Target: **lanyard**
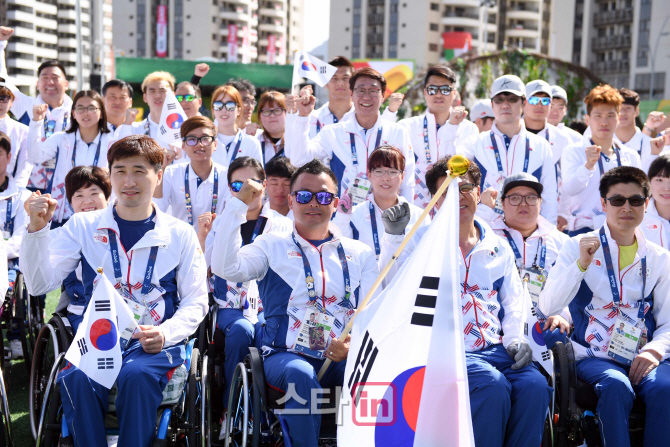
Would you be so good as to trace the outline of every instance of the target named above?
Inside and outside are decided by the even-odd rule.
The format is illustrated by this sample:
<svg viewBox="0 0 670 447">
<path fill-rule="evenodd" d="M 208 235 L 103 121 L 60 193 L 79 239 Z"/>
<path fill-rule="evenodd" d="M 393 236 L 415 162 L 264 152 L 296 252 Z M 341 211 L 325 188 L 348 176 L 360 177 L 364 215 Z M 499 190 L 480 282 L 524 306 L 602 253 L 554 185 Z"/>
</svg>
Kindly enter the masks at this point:
<svg viewBox="0 0 670 447">
<path fill-rule="evenodd" d="M 490 136 L 494 152 L 497 165 L 498 171 L 507 175 L 508 175 L 506 171 L 503 171 L 500 154 L 495 137 L 494 132 L 490 131 Z M 529 139 L 527 136 L 526 140 L 525 159 L 524 157 L 523 173 L 527 172 L 529 164 L 529 158 L 530 148 Z"/>
<path fill-rule="evenodd" d="M 192 212 L 192 202 L 190 193 L 189 174 L 189 169 L 190 165 L 188 165 L 185 170 L 184 182 L 185 184 L 185 205 L 188 216 L 188 223 L 193 227 L 194 223 Z M 218 202 L 218 172 L 215 166 L 214 169 L 214 185 L 213 189 L 212 200 L 211 212 L 213 215 L 216 211 L 216 207 Z"/>
<path fill-rule="evenodd" d="M 119 256 L 118 246 L 116 237 L 116 233 L 112 230 L 108 228 L 108 233 L 110 241 L 110 249 L 112 258 L 115 280 L 121 285 L 123 284 L 123 280 L 120 263 Z M 157 256 L 158 246 L 153 246 L 151 249 L 143 282 L 141 292 L 143 299 L 148 295 L 152 287 L 151 280 Z M 134 301 L 138 301 L 133 296 L 129 282 L 130 268 L 129 269 L 127 281 L 128 285 L 128 297 Z"/>
<path fill-rule="evenodd" d="M 376 256 L 378 258 L 381 251 L 379 241 L 378 230 L 376 221 L 376 217 L 375 208 L 371 201 L 369 204 L 370 212 L 371 225 L 373 236 L 373 240 Z"/>
<path fill-rule="evenodd" d="M 45 138 L 48 138 L 52 136 L 55 130 L 56 120 L 44 120 L 44 128 Z M 67 112 L 64 112 L 63 118 L 62 131 L 66 130 L 68 122 L 68 116 L 69 116 Z"/>
<path fill-rule="evenodd" d="M 545 266 L 546 262 L 546 245 L 543 238 L 540 238 L 539 245 L 538 249 L 539 247 L 540 257 L 539 264 L 536 263 L 537 259 L 537 251 L 535 258 L 533 262 L 533 266 L 539 266 L 539 268 L 543 270 Z"/>
<path fill-rule="evenodd" d="M 273 155 L 270 159 L 266 161 L 265 148 L 266 142 L 264 141 L 262 142 L 261 142 L 263 161 L 264 167 L 267 162 L 268 162 L 278 157 L 282 157 L 284 154 L 284 148 L 282 145 L 282 148 Z M 274 143 L 273 146 L 274 148 Z"/>
<path fill-rule="evenodd" d="M 98 164 L 100 153 L 102 138 L 102 134 L 99 134 L 99 139 L 94 159 L 92 166 L 97 166 Z M 77 139 L 75 134 L 75 144 L 73 152 L 71 162 L 72 160 L 72 169 L 76 166 L 75 162 L 76 158 L 77 146 Z"/>
<path fill-rule="evenodd" d="M 250 239 L 249 244 L 253 243 L 259 234 L 263 225 L 263 223 L 268 219 L 266 218 L 267 217 L 259 216 L 255 225 L 254 230 Z M 239 281 L 236 285 L 238 289 L 242 287 L 243 283 Z M 242 247 L 246 244 L 242 241 Z"/>
<path fill-rule="evenodd" d="M 6 216 L 6 220 L 4 228 L 5 232 L 6 230 L 11 236 L 13 233 L 14 225 L 14 221 L 12 218 L 12 197 L 10 196 L 7 200 Z"/>
<path fill-rule="evenodd" d="M 428 125 L 427 116 L 424 116 L 423 130 L 425 154 L 427 163 L 430 164 L 431 162 L 431 155 L 429 142 L 428 131 Z M 439 152 L 438 150 L 437 158 L 439 159 Z"/>
<path fill-rule="evenodd" d="M 310 302 L 312 301 L 316 302 L 316 293 L 314 289 L 314 280 L 309 262 L 301 246 L 295 237 L 295 234 L 292 235 L 293 240 L 300 252 L 303 263 L 309 298 Z M 340 242 L 337 248 L 337 250 L 342 269 L 344 280 L 344 284 L 345 292 L 344 301 L 347 307 L 351 307 L 350 300 L 351 293 L 350 278 L 346 256 L 342 245 Z M 322 292 L 323 310 L 325 311 L 326 307 L 325 296 L 325 286 Z"/>
<path fill-rule="evenodd" d="M 607 237 L 603 226 L 599 231 L 599 235 L 605 259 L 606 267 L 608 271 L 609 282 L 613 297 L 614 305 L 617 312 L 621 301 L 621 297 L 614 272 L 613 264 L 610 251 Z M 642 299 L 638 311 L 638 318 L 644 320 L 645 291 L 646 283 L 646 276 L 647 272 L 646 267 L 646 256 L 641 259 L 642 277 L 643 286 L 642 287 Z"/>
<path fill-rule="evenodd" d="M 522 257 L 518 248 L 514 240 L 509 232 L 505 229 L 506 230 L 502 230 L 509 243 L 509 244 L 513 251 L 515 258 L 523 263 L 523 257 Z"/>
<path fill-rule="evenodd" d="M 240 130 L 238 140 L 231 158 L 229 163 L 232 163 L 236 158 L 242 141 L 243 135 L 241 131 Z M 231 142 L 226 145 L 226 152 L 228 153 L 229 150 L 233 142 L 232 140 Z"/>
<path fill-rule="evenodd" d="M 316 133 L 318 134 L 320 131 L 322 127 L 320 122 L 317 118 L 316 127 Z M 333 124 L 337 124 L 339 121 L 335 115 L 331 113 L 331 114 L 333 118 Z"/>
<path fill-rule="evenodd" d="M 639 149 L 638 154 L 641 156 L 643 144 L 644 140 L 641 140 Z"/>
<path fill-rule="evenodd" d="M 602 160 L 602 157 L 605 157 L 607 161 L 611 160 L 601 152 L 598 162 L 601 178 L 605 172 Z M 613 149 L 615 154 L 617 158 L 617 166 L 621 168 L 621 159 L 618 147 L 614 142 L 613 145 Z M 593 145 L 595 144 L 591 138 L 589 142 Z"/>
<path fill-rule="evenodd" d="M 357 169 L 358 161 L 357 153 L 356 149 L 355 134 L 350 132 L 350 139 L 352 159 L 355 168 Z M 378 129 L 375 146 L 373 150 L 379 147 L 381 141 L 382 131 L 382 126 Z M 367 159 L 366 162 L 367 165 Z"/>
<path fill-rule="evenodd" d="M 522 263 L 525 269 L 525 262 L 514 240 L 509 232 L 505 229 L 506 230 L 502 230 L 512 249 L 514 254 L 515 258 Z M 543 238 L 540 238 L 539 244 L 540 258 L 539 264 L 536 263 L 537 259 L 537 252 L 535 259 L 533 263 L 533 267 L 539 267 L 540 269 L 544 269 L 546 261 L 546 245 L 543 241 Z"/>
<path fill-rule="evenodd" d="M 50 194 L 52 191 L 53 183 L 54 179 L 54 175 L 59 156 L 59 146 L 57 148 L 54 167 L 52 168 L 45 166 L 44 171 L 45 180 L 47 184 L 45 191 Z"/>
<path fill-rule="evenodd" d="M 144 126 L 145 135 L 150 136 L 150 127 L 148 119 L 148 117 L 145 121 Z"/>
</svg>

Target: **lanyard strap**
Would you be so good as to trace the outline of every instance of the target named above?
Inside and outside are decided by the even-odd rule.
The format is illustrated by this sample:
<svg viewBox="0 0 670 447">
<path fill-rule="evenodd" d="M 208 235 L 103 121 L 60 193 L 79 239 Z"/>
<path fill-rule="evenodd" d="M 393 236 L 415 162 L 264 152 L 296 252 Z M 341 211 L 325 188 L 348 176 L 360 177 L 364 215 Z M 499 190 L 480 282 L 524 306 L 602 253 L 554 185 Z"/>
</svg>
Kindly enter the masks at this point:
<svg viewBox="0 0 670 447">
<path fill-rule="evenodd" d="M 513 238 L 507 229 L 503 229 L 503 233 L 508 241 L 511 248 L 512 248 L 515 258 L 523 264 L 523 267 L 525 267 L 525 263 L 517 246 Z M 544 269 L 546 262 L 546 244 L 544 244 L 543 238 L 540 238 L 539 244 L 539 248 L 540 256 L 539 264 L 536 264 L 537 258 L 537 253 L 532 267 L 538 266 L 540 269 Z"/>
<path fill-rule="evenodd" d="M 56 124 L 55 120 L 44 120 L 44 128 L 45 138 L 49 138 L 54 133 L 55 129 L 55 124 Z M 66 130 L 68 123 L 68 116 L 69 116 L 68 112 L 64 112 L 63 118 L 62 131 Z"/>
<path fill-rule="evenodd" d="M 119 257 L 118 244 L 117 245 L 116 233 L 112 230 L 108 228 L 108 235 L 110 239 L 110 248 L 115 278 L 116 282 L 122 285 L 123 281 Z M 152 288 L 151 280 L 156 261 L 158 249 L 158 246 L 153 246 L 151 249 L 144 277 L 141 291 L 142 297 L 146 297 Z M 133 295 L 129 284 L 130 278 L 127 277 L 129 299 L 137 301 Z"/>
<path fill-rule="evenodd" d="M 599 168 L 601 177 L 605 174 L 604 166 L 602 161 L 602 157 L 605 157 L 607 161 L 611 160 L 601 152 L 598 161 Z M 621 159 L 618 147 L 614 141 L 612 146 L 617 159 L 617 166 L 621 168 Z M 591 145 L 595 145 L 595 144 L 591 138 L 590 141 Z"/>
<path fill-rule="evenodd" d="M 145 121 L 144 126 L 145 135 L 150 136 L 150 125 L 148 119 L 148 117 Z"/>
<path fill-rule="evenodd" d="M 316 127 L 316 133 L 318 134 L 320 131 L 322 127 L 322 126 L 319 120 L 317 118 Z M 331 114 L 333 118 L 333 124 L 337 124 L 339 121 L 337 117 L 331 112 Z"/>
<path fill-rule="evenodd" d="M 51 193 L 52 191 L 53 183 L 55 175 L 54 175 L 58 161 L 59 155 L 59 147 L 57 147 L 56 155 L 54 159 L 55 161 L 53 169 L 45 166 L 44 170 L 44 174 L 46 183 L 46 193 Z"/>
<path fill-rule="evenodd" d="M 273 155 L 270 159 L 266 161 L 265 148 L 266 143 L 264 140 L 261 144 L 263 161 L 263 165 L 265 166 L 267 162 L 271 161 L 276 158 L 284 156 L 284 148 L 282 145 L 282 148 Z"/>
<path fill-rule="evenodd" d="M 540 238 L 539 244 L 540 257 L 538 267 L 543 270 L 546 264 L 546 245 L 543 238 Z M 536 261 L 537 259 L 537 252 L 536 254 Z M 534 263 L 535 265 L 535 260 Z"/>
<path fill-rule="evenodd" d="M 93 166 L 97 166 L 98 164 L 101 149 L 102 135 L 103 134 L 100 134 L 98 143 L 93 163 L 92 167 Z M 72 162 L 72 168 L 74 169 L 75 165 L 77 148 L 77 143 L 76 134 L 75 137 L 75 145 L 73 150 L 71 162 Z"/>
<path fill-rule="evenodd" d="M 241 131 L 239 134 L 238 140 L 231 158 L 229 163 L 232 163 L 236 158 L 242 141 L 243 135 Z M 226 145 L 226 151 L 228 152 L 233 142 L 232 141 Z"/>
<path fill-rule="evenodd" d="M 506 230 L 502 230 L 509 243 L 509 244 L 513 251 L 515 258 L 523 263 L 523 258 L 514 240 L 509 232 L 505 229 Z"/>
<path fill-rule="evenodd" d="M 494 152 L 497 165 L 498 171 L 506 175 L 509 174 L 505 171 L 503 171 L 500 154 L 495 137 L 494 132 L 490 130 L 490 136 Z M 529 164 L 529 160 L 530 148 L 529 138 L 527 136 L 526 140 L 526 144 L 524 161 L 523 170 L 524 173 L 528 171 Z"/>
<path fill-rule="evenodd" d="M 427 116 L 424 116 L 423 128 L 424 144 L 425 154 L 427 163 L 430 164 L 432 159 L 431 160 L 431 155 L 429 142 L 428 129 L 428 125 Z M 439 152 L 438 150 L 437 158 L 439 159 Z"/>
<path fill-rule="evenodd" d="M 191 226 L 195 225 L 192 212 L 192 201 L 190 192 L 189 175 L 189 165 L 185 170 L 184 182 L 185 186 L 185 205 L 188 217 L 188 221 Z M 216 207 L 218 202 L 218 172 L 215 166 L 214 169 L 214 185 L 213 189 L 212 200 L 211 212 L 213 215 L 216 211 Z"/>
<path fill-rule="evenodd" d="M 354 133 L 350 133 L 350 140 L 352 159 L 355 168 L 357 169 L 358 164 L 358 160 L 356 148 L 355 135 Z M 379 147 L 381 140 L 382 132 L 383 128 L 381 126 L 378 130 L 376 140 L 375 146 L 373 150 Z M 367 164 L 367 159 L 366 162 Z"/>
<path fill-rule="evenodd" d="M 6 216 L 6 220 L 4 228 L 5 232 L 6 230 L 11 236 L 13 233 L 14 225 L 14 221 L 12 218 L 12 197 L 10 196 L 7 200 Z"/>
<path fill-rule="evenodd" d="M 293 240 L 300 252 L 303 263 L 309 298 L 310 302 L 316 302 L 316 293 L 314 287 L 314 279 L 309 262 L 304 251 L 293 233 L 292 234 Z M 344 301 L 347 306 L 351 308 L 350 300 L 351 294 L 350 277 L 345 253 L 342 245 L 340 242 L 337 248 L 337 250 L 342 269 L 344 280 L 344 284 L 345 292 Z M 325 293 L 325 286 L 322 295 L 323 309 L 326 310 Z"/>
<path fill-rule="evenodd" d="M 381 251 L 380 247 L 376 217 L 375 208 L 371 201 L 369 204 L 370 214 L 371 225 L 373 236 L 373 240 L 375 251 L 377 258 L 379 257 Z"/>
</svg>

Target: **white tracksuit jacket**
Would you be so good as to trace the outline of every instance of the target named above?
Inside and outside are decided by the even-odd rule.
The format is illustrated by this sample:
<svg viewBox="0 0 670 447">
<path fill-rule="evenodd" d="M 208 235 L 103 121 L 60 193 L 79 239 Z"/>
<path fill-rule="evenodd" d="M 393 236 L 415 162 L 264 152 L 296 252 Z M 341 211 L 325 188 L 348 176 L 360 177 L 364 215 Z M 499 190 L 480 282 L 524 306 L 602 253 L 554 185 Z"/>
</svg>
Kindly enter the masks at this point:
<svg viewBox="0 0 670 447">
<path fill-rule="evenodd" d="M 23 188 L 27 186 L 30 175 L 33 168 L 33 164 L 27 161 L 27 150 L 29 129 L 28 126 L 10 118 L 9 116 L 0 119 L 0 130 L 9 136 L 11 143 L 11 158 L 6 171 L 12 175 L 18 187 Z"/>
<path fill-rule="evenodd" d="M 230 164 L 239 140 L 241 137 L 241 141 L 237 153 L 236 158 L 247 156 L 254 158 L 263 164 L 263 157 L 261 151 L 261 145 L 257 138 L 251 135 L 247 135 L 245 131 L 240 129 L 229 143 L 224 143 L 222 134 L 217 134 L 217 147 L 212 155 L 212 160 L 216 163 L 227 168 Z"/>
<path fill-rule="evenodd" d="M 670 249 L 670 223 L 659 215 L 655 205 L 653 197 L 648 204 L 644 219 L 640 227 L 647 241 L 649 241 L 661 246 L 667 250 Z"/>
<path fill-rule="evenodd" d="M 633 137 L 626 142 L 621 141 L 615 132 L 614 141 L 631 149 L 637 152 L 641 160 L 641 169 L 647 174 L 650 164 L 659 156 L 651 154 L 651 140 L 652 138 L 642 133 L 640 129 L 636 127 L 636 131 Z"/>
<path fill-rule="evenodd" d="M 23 188 L 18 188 L 11 174 L 6 174 L 8 179 L 8 185 L 4 192 L 0 192 L 0 228 L 4 231 L 10 231 L 10 238 L 4 242 L 8 261 L 19 257 L 21 243 L 23 237 L 26 232 L 26 226 L 28 222 L 28 217 L 24 207 L 24 203 L 31 195 L 30 191 Z M 9 205 L 9 198 L 11 198 L 11 213 L 8 220 L 7 212 Z M 13 231 L 8 230 L 13 224 Z"/>
</svg>

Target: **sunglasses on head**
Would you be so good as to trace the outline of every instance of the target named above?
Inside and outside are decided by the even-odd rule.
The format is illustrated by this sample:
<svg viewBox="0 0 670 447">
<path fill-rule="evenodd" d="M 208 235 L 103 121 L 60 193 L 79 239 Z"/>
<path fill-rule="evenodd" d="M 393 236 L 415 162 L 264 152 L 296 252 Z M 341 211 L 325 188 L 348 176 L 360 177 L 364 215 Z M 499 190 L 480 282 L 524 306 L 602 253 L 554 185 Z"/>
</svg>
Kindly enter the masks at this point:
<svg viewBox="0 0 670 447">
<path fill-rule="evenodd" d="M 610 205 L 616 207 L 620 207 L 624 205 L 628 201 L 632 207 L 638 207 L 643 206 L 646 201 L 645 197 L 638 196 L 628 197 L 614 196 L 616 197 L 605 198 L 605 200 L 609 201 Z"/>
<path fill-rule="evenodd" d="M 551 102 L 551 98 L 546 97 L 542 97 L 532 96 L 527 100 L 530 105 L 536 105 L 541 102 L 542 106 L 549 106 Z"/>
<path fill-rule="evenodd" d="M 318 192 L 314 193 L 310 191 L 296 191 L 291 193 L 291 195 L 295 196 L 297 202 L 301 204 L 307 204 L 311 202 L 313 197 L 315 196 L 318 203 L 322 205 L 329 205 L 334 200 L 335 194 L 328 192 Z"/>
<path fill-rule="evenodd" d="M 214 111 L 220 111 L 224 108 L 224 106 L 227 111 L 233 111 L 236 109 L 237 105 L 234 101 L 229 101 L 225 103 L 221 101 L 215 101 L 212 103 L 212 107 Z"/>
<path fill-rule="evenodd" d="M 187 102 L 192 102 L 195 98 L 196 100 L 196 96 L 191 94 L 186 94 L 188 95 L 176 95 L 176 99 L 180 102 L 186 101 Z"/>
<path fill-rule="evenodd" d="M 230 183 L 230 187 L 232 191 L 236 193 L 240 191 L 244 183 L 243 181 L 235 181 Z M 257 183 L 262 184 L 263 182 L 262 180 L 254 179 L 250 179 Z"/>
<path fill-rule="evenodd" d="M 439 91 L 441 95 L 446 96 L 450 95 L 450 93 L 454 90 L 453 87 L 447 85 L 439 86 L 435 86 L 431 85 L 426 87 L 426 91 L 430 97 L 436 95 L 438 91 Z"/>
</svg>

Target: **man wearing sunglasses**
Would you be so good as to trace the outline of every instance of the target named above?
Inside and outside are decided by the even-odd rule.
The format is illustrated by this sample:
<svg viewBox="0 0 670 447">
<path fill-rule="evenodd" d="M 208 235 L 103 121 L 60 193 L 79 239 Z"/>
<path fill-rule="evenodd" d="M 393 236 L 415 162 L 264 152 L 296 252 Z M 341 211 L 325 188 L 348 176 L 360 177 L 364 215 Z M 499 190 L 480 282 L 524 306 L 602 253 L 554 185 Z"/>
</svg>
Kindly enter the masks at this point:
<svg viewBox="0 0 670 447">
<path fill-rule="evenodd" d="M 405 158 L 405 174 L 400 192 L 410 203 L 414 203 L 415 167 L 415 157 L 406 127 L 382 118 L 379 111 L 386 89 L 386 80 L 382 74 L 371 68 L 366 67 L 354 72 L 349 81 L 354 107 L 354 114 L 345 120 L 325 127 L 311 140 L 309 136 L 309 116 L 314 108 L 315 100 L 312 96 L 308 103 L 298 101 L 299 116 L 295 118 L 294 126 L 300 129 L 296 137 L 285 145 L 285 153 L 294 165 L 299 167 L 316 158 L 330 165 L 338 180 L 338 195 L 349 194 L 353 196 L 353 206 L 366 201 L 365 193 L 355 193 L 352 187 L 357 178 L 361 186 L 369 189 L 370 183 L 366 173 L 368 156 L 380 145 L 392 145 L 401 149 Z"/>
<path fill-rule="evenodd" d="M 644 445 L 666 445 L 670 410 L 667 404 L 670 394 L 670 364 L 667 359 L 670 354 L 670 305 L 670 276 L 668 272 L 670 252 L 646 240 L 639 226 L 643 221 L 650 191 L 650 183 L 643 171 L 633 166 L 612 167 L 599 180 L 600 206 L 606 217 L 605 223 L 594 231 L 571 238 L 563 246 L 540 298 L 539 309 L 545 316 L 559 311 L 568 305 L 574 320 L 574 331 L 571 338 L 576 360 L 576 372 L 579 378 L 593 386 L 598 397 L 597 418 L 603 446 L 629 446 L 629 416 L 635 397 L 641 398 L 646 405 Z M 622 323 L 625 334 L 615 333 L 614 328 L 621 329 Z"/>
<path fill-rule="evenodd" d="M 521 118 L 526 89 L 521 79 L 513 75 L 505 75 L 494 80 L 491 90 L 492 106 L 495 118 L 491 131 L 480 133 L 476 138 L 467 140 L 467 144 L 459 143 L 456 152 L 464 155 L 476 162 L 482 173 L 480 186 L 482 191 L 491 188 L 499 192 L 506 177 L 521 172 L 532 174 L 544 185 L 544 199 L 541 206 L 541 214 L 552 224 L 556 224 L 558 208 L 558 196 L 556 170 L 550 145 L 545 139 L 527 131 Z M 495 208 L 497 214 L 503 214 L 501 196 L 498 195 Z"/>
<path fill-rule="evenodd" d="M 401 120 L 399 124 L 404 125 L 409 133 L 416 162 L 414 177 L 416 183 L 414 204 L 422 208 L 426 207 L 430 200 L 430 195 L 425 183 L 425 173 L 440 157 L 455 154 L 455 140 L 477 135 L 479 130 L 471 121 L 466 120 L 467 112 L 463 106 L 452 107 L 455 96 L 456 77 L 453 71 L 445 66 L 437 65 L 429 68 L 424 79 L 423 96 L 427 106 L 426 113 L 421 115 Z"/>
<path fill-rule="evenodd" d="M 378 275 L 375 256 L 371 249 L 361 242 L 342 237 L 340 231 L 329 221 L 337 206 L 337 179 L 334 173 L 318 160 L 312 160 L 297 170 L 291 180 L 290 206 L 295 218 L 294 230 L 288 235 L 264 234 L 257 237 L 254 243 L 242 246 L 241 226 L 245 223 L 248 209 L 262 193 L 262 186 L 251 180 L 246 181 L 235 198 L 226 205 L 215 237 L 211 268 L 214 274 L 233 282 L 257 281 L 265 313 L 263 336 L 265 378 L 272 387 L 285 391 L 293 387 L 299 398 L 286 399 L 286 417 L 294 447 L 317 447 L 321 416 L 318 412 L 310 414 L 312 390 L 342 385 L 349 346 L 349 338 L 344 343 L 337 340 L 361 299 L 367 294 Z M 312 315 L 327 335 L 325 348 L 311 344 L 310 339 L 317 328 L 309 324 Z M 315 377 L 326 357 L 334 361 L 319 383 Z M 315 391 L 318 398 L 328 398 Z"/>
</svg>

